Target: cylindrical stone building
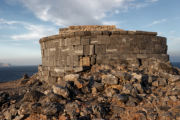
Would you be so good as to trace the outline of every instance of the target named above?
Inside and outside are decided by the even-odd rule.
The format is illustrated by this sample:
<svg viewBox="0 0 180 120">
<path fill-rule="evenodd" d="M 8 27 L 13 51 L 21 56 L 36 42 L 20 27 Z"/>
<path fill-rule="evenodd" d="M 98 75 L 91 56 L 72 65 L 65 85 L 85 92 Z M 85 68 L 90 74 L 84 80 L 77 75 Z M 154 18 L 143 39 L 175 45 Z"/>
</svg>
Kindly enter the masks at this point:
<svg viewBox="0 0 180 120">
<path fill-rule="evenodd" d="M 131 65 L 139 64 L 144 65 L 148 64 L 147 59 L 151 58 L 158 59 L 165 62 L 169 61 L 169 56 L 167 55 L 167 51 L 166 38 L 158 36 L 156 32 L 134 31 L 127 31 L 120 29 L 118 29 L 114 26 L 98 26 L 71 26 L 67 28 L 60 29 L 58 35 L 51 36 L 40 39 L 42 58 L 42 66 L 40 67 L 40 71 L 44 79 L 54 78 L 55 79 L 61 74 L 67 72 L 78 72 L 95 64 L 119 64 L 123 61 L 125 61 Z"/>
</svg>

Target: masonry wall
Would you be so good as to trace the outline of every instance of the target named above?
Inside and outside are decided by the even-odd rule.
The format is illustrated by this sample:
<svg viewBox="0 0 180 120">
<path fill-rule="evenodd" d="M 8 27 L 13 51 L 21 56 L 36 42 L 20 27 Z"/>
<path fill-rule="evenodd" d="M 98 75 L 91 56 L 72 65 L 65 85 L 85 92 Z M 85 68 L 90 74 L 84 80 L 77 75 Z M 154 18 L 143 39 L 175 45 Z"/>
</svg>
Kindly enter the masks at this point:
<svg viewBox="0 0 180 120">
<path fill-rule="evenodd" d="M 132 31 L 125 31 L 120 29 L 116 29 L 115 26 L 105 26 L 101 27 L 91 26 L 89 27 L 85 26 L 72 26 L 65 29 L 60 29 L 60 34 L 43 38 L 40 40 L 42 56 L 42 65 L 39 69 L 41 75 L 46 77 L 44 79 L 50 79 L 56 80 L 58 76 L 62 75 L 62 73 L 69 72 L 78 72 L 91 66 L 95 64 L 117 64 L 123 61 L 127 61 L 131 65 L 138 65 L 140 60 L 143 65 L 148 65 L 147 59 L 151 58 L 158 59 L 162 61 L 169 61 L 169 56 L 167 55 L 167 51 L 166 38 L 158 36 L 156 32 Z"/>
</svg>

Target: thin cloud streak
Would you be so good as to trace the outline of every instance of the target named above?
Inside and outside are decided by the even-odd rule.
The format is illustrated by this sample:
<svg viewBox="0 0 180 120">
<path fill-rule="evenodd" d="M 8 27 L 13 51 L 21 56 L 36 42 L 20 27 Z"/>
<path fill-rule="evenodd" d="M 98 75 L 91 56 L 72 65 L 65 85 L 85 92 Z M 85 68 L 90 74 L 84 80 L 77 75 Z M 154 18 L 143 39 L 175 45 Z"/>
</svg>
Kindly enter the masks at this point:
<svg viewBox="0 0 180 120">
<path fill-rule="evenodd" d="M 167 21 L 167 19 L 159 19 L 161 20 L 156 20 L 149 24 L 144 26 L 143 28 L 151 27 L 155 25 L 163 23 Z"/>
</svg>

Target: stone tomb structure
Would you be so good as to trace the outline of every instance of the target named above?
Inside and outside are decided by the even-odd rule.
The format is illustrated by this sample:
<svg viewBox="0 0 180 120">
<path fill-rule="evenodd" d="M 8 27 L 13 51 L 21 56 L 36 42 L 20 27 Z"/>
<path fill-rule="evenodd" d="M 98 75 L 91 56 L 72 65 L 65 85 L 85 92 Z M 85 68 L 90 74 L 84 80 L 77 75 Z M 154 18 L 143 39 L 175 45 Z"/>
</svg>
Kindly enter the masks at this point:
<svg viewBox="0 0 180 120">
<path fill-rule="evenodd" d="M 59 33 L 60 34 L 42 38 L 40 39 L 42 59 L 42 64 L 39 68 L 39 73 L 44 80 L 57 79 L 62 73 L 71 72 L 78 72 L 90 67 L 95 64 L 120 64 L 126 61 L 129 65 L 134 66 L 141 65 L 145 65 L 145 66 L 149 64 L 149 58 L 155 58 L 152 60 L 160 60 L 165 62 L 169 61 L 169 56 L 167 55 L 167 51 L 166 38 L 158 36 L 156 32 L 134 31 L 126 31 L 121 29 L 117 29 L 116 26 L 100 26 L 94 25 L 96 26 L 71 26 L 67 28 L 63 28 L 59 29 Z"/>
</svg>

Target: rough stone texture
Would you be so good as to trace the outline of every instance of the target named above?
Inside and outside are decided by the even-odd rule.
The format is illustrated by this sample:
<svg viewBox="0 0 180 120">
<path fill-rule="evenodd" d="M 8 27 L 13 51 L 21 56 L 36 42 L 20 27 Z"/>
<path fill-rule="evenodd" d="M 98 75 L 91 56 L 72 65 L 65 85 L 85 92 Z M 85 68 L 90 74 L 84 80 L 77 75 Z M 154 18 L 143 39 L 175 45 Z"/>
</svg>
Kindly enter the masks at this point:
<svg viewBox="0 0 180 120">
<path fill-rule="evenodd" d="M 64 81 L 64 84 L 50 86 L 46 81 L 41 81 L 38 75 L 28 78 L 28 82 L 21 84 L 23 79 L 18 80 L 5 83 L 0 83 L 0 120 L 179 120 L 180 116 L 180 69 L 169 67 L 162 67 L 162 65 L 166 66 L 170 66 L 170 63 L 162 63 L 157 61 L 148 67 L 146 66 L 136 67 L 130 67 L 123 65 L 93 65 L 90 70 L 83 71 L 79 73 L 66 73 L 59 81 Z M 41 82 L 41 84 L 36 84 Z"/>
<path fill-rule="evenodd" d="M 120 29 L 118 29 L 114 26 L 96 26 L 71 26 L 68 28 L 64 28 L 59 30 L 59 34 L 57 35 L 46 37 L 40 39 L 42 59 L 42 66 L 39 67 L 39 74 L 43 80 L 48 81 L 52 82 L 50 83 L 56 82 L 58 77 L 64 73 L 71 72 L 71 73 L 75 72 L 79 72 L 90 67 L 95 64 L 108 64 L 121 63 L 125 61 L 132 66 L 140 66 L 142 65 L 147 66 L 152 62 L 146 59 L 155 58 L 152 60 L 160 60 L 164 62 L 170 61 L 167 52 L 166 37 L 157 36 L 157 32 L 133 31 L 127 31 Z"/>
</svg>

